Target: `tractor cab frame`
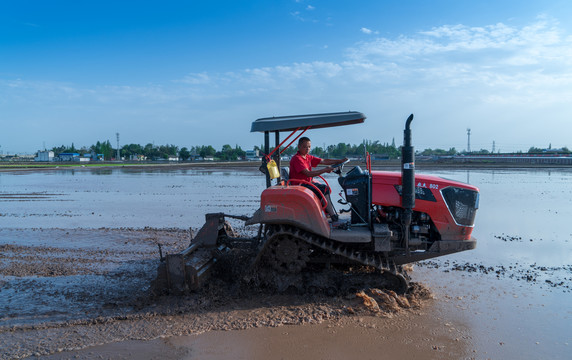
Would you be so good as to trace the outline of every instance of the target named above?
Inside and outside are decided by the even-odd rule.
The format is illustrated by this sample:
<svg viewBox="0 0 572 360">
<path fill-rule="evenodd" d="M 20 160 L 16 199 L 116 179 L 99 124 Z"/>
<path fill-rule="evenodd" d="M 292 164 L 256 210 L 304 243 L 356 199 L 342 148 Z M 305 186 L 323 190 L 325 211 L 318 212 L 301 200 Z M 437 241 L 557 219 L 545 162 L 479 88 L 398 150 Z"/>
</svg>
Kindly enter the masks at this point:
<svg viewBox="0 0 572 360">
<path fill-rule="evenodd" d="M 308 130 L 313 129 L 341 126 L 363 123 L 366 117 L 363 113 L 354 111 L 344 112 L 288 116 L 259 118 L 252 123 L 251 132 L 264 132 L 264 153 L 260 170 L 265 174 L 267 187 L 272 186 L 272 180 L 276 178 L 276 185 L 285 180 L 283 174 L 279 171 L 277 176 L 272 176 L 268 166 L 273 160 L 278 170 L 282 169 L 281 168 L 281 154 L 287 149 Z M 274 149 L 270 150 L 270 133 L 274 133 L 275 143 Z M 280 132 L 291 132 L 281 143 L 280 138 Z M 300 131 L 287 145 L 282 148 L 282 145 L 295 135 L 299 131 Z"/>
</svg>

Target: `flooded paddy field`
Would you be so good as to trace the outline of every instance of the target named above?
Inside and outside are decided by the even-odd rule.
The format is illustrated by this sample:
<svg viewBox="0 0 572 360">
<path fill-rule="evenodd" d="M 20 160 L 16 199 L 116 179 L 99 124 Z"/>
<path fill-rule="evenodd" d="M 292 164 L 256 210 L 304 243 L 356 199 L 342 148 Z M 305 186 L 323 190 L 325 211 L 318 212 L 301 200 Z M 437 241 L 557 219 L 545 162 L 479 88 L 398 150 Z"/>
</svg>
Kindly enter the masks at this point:
<svg viewBox="0 0 572 360">
<path fill-rule="evenodd" d="M 378 358 L 381 352 L 400 357 L 502 359 L 567 359 L 572 341 L 572 229 L 568 221 L 572 216 L 572 171 L 567 169 L 485 170 L 434 170 L 430 173 L 479 186 L 482 195 L 473 235 L 479 240 L 475 250 L 417 263 L 411 273 L 412 280 L 429 290 L 413 308 L 374 313 L 349 297 L 272 295 L 251 291 L 235 292 L 217 281 L 197 294 L 183 297 L 151 297 L 148 285 L 154 277 L 159 258 L 158 243 L 166 253 L 181 250 L 188 245 L 191 227 L 196 231 L 204 223 L 204 213 L 219 212 L 236 215 L 251 215 L 258 207 L 259 195 L 265 184 L 263 176 L 255 169 L 140 169 L 119 168 L 113 169 L 64 169 L 0 173 L 0 358 L 228 358 L 232 353 L 234 358 L 347 358 L 357 353 L 362 358 Z M 328 177 L 336 201 L 336 176 Z M 254 231 L 233 223 L 242 232 Z"/>
</svg>

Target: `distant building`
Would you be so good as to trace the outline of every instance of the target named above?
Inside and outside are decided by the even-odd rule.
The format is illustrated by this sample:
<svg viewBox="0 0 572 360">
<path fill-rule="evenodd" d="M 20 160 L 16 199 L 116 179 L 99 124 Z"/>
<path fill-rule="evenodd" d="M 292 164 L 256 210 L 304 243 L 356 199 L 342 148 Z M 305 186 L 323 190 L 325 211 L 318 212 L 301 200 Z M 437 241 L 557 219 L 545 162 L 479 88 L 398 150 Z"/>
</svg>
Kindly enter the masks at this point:
<svg viewBox="0 0 572 360">
<path fill-rule="evenodd" d="M 190 154 L 190 155 L 188 160 L 193 161 L 203 161 L 204 159 L 194 151 Z"/>
<path fill-rule="evenodd" d="M 50 162 L 54 161 L 55 158 L 54 153 L 53 151 L 38 151 L 37 155 L 34 160 L 37 162 Z"/>
<path fill-rule="evenodd" d="M 542 151 L 545 153 L 566 153 L 565 149 L 561 148 L 557 149 L 547 148 L 549 149 L 543 149 Z"/>
<path fill-rule="evenodd" d="M 130 155 L 129 158 L 130 161 L 146 161 L 147 159 L 147 157 L 143 155 L 137 154 L 132 154 L 134 155 Z"/>
<path fill-rule="evenodd" d="M 251 161 L 256 161 L 260 160 L 259 150 L 246 150 L 245 152 L 245 156 L 246 160 Z"/>
<path fill-rule="evenodd" d="M 3 161 L 20 162 L 30 162 L 34 161 L 35 157 L 35 155 L 23 154 L 16 154 L 12 155 L 6 155 L 3 157 Z"/>
<path fill-rule="evenodd" d="M 102 154 L 97 154 L 93 151 L 89 152 L 91 153 L 87 153 L 83 155 L 80 159 L 81 162 L 90 161 L 88 162 L 97 161 L 103 161 L 104 159 L 104 155 Z"/>
<path fill-rule="evenodd" d="M 60 153 L 58 156 L 59 161 L 80 161 L 80 154 L 78 153 Z"/>
</svg>

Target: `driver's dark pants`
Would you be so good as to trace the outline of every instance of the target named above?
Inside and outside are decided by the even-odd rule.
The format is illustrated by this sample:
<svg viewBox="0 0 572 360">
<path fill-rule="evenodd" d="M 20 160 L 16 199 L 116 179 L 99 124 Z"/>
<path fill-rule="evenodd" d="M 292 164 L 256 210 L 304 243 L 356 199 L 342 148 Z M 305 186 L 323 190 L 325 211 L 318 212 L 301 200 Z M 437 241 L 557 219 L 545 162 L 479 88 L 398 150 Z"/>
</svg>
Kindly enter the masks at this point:
<svg viewBox="0 0 572 360">
<path fill-rule="evenodd" d="M 301 185 L 313 191 L 319 199 L 322 199 L 322 195 L 329 195 L 330 193 L 329 188 L 324 184 L 314 182 L 311 183 L 316 186 L 314 187 L 308 184 L 303 183 Z M 322 194 L 317 192 L 316 187 L 320 190 Z"/>
</svg>

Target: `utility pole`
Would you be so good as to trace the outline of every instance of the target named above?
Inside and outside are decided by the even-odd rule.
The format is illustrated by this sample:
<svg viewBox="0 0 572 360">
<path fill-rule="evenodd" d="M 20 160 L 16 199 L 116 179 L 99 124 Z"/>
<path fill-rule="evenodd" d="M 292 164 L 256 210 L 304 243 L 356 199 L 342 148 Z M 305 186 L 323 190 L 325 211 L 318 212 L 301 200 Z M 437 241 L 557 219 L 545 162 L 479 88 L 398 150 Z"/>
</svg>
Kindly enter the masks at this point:
<svg viewBox="0 0 572 360">
<path fill-rule="evenodd" d="M 470 135 L 471 129 L 469 128 L 467 128 L 468 143 L 467 144 L 467 153 L 470 153 L 471 152 L 470 145 Z"/>
<path fill-rule="evenodd" d="M 120 136 L 118 132 L 116 133 L 117 145 L 117 149 L 116 154 L 117 152 L 116 159 L 118 161 L 122 160 L 120 158 L 119 138 Z"/>
</svg>

